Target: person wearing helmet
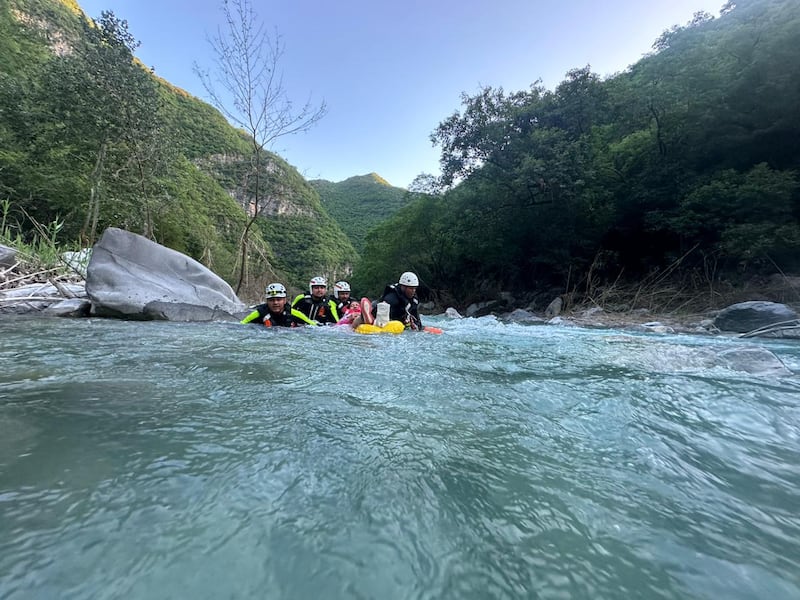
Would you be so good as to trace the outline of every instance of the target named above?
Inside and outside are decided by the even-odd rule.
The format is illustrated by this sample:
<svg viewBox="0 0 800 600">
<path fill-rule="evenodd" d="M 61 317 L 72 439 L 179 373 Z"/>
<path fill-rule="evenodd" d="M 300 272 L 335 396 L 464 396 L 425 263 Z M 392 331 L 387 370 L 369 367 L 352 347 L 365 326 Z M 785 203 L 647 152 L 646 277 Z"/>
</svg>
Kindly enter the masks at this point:
<svg viewBox="0 0 800 600">
<path fill-rule="evenodd" d="M 340 317 L 344 317 L 345 310 L 349 308 L 351 300 L 351 289 L 349 283 L 345 281 L 337 281 L 334 286 L 334 298 L 337 303 L 337 311 Z"/>
<path fill-rule="evenodd" d="M 271 327 L 297 327 L 300 323 L 292 314 L 287 302 L 287 294 L 286 289 L 281 283 L 272 283 L 267 286 L 265 291 L 266 301 L 265 303 L 253 307 L 253 311 L 242 320 L 241 323 L 249 323 Z"/>
<path fill-rule="evenodd" d="M 309 285 L 309 294 L 299 294 L 292 303 L 291 310 L 292 315 L 304 323 L 310 325 L 334 324 L 339 321 L 339 315 L 337 311 L 336 303 L 333 299 L 329 299 L 326 294 L 327 288 L 327 282 L 325 278 L 320 276 L 311 278 Z"/>
<path fill-rule="evenodd" d="M 388 284 L 378 302 L 387 302 L 390 306 L 389 319 L 403 322 L 407 328 L 418 330 L 424 329 L 418 311 L 419 300 L 415 294 L 420 283 L 417 275 L 412 272 L 404 272 L 400 277 L 397 284 Z M 377 302 L 373 307 L 372 313 L 375 317 L 377 310 Z"/>
</svg>

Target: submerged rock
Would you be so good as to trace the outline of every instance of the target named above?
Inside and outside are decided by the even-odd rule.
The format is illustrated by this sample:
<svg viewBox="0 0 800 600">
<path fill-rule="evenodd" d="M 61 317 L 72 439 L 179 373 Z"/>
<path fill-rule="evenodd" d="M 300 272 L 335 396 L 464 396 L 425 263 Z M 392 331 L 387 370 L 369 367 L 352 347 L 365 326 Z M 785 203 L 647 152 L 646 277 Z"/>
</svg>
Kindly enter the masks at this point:
<svg viewBox="0 0 800 600">
<path fill-rule="evenodd" d="M 642 331 L 661 334 L 671 334 L 676 332 L 671 326 L 665 325 L 660 322 L 656 321 L 640 324 L 638 328 Z"/>
<path fill-rule="evenodd" d="M 793 374 L 776 355 L 767 349 L 759 347 L 747 347 L 722 350 L 716 354 L 716 363 L 729 369 L 745 372 L 756 375 L 779 376 L 789 376 Z"/>
<path fill-rule="evenodd" d="M 504 316 L 504 320 L 509 322 L 524 323 L 534 323 L 532 322 L 541 323 L 545 321 L 542 318 L 537 316 L 531 312 L 523 309 L 517 309 Z"/>
</svg>

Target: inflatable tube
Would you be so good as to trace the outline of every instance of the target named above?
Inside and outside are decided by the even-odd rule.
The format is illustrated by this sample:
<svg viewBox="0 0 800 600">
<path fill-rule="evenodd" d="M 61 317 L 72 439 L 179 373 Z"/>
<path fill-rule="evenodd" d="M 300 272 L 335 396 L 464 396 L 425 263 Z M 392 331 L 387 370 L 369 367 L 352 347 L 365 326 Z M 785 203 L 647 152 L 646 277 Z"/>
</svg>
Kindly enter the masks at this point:
<svg viewBox="0 0 800 600">
<path fill-rule="evenodd" d="M 398 334 L 403 333 L 406 329 L 402 322 L 398 321 L 389 321 L 385 327 L 380 327 L 376 325 L 363 323 L 354 330 L 358 333 L 365 334 L 385 333 Z M 436 334 L 442 334 L 443 330 L 437 327 L 426 326 L 422 329 L 427 333 Z"/>
<path fill-rule="evenodd" d="M 398 321 L 389 321 L 385 327 L 379 327 L 373 324 L 362 323 L 355 330 L 357 333 L 366 334 L 387 333 L 394 334 L 400 334 L 406 329 L 402 322 Z"/>
</svg>

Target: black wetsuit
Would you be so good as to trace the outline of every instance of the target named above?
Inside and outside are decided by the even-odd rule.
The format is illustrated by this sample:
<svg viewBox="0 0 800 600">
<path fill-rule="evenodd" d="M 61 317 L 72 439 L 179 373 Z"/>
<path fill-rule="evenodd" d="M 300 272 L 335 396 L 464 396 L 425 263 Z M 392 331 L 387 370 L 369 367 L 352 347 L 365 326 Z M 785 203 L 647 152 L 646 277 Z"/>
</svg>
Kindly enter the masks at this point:
<svg viewBox="0 0 800 600">
<path fill-rule="evenodd" d="M 278 313 L 271 313 L 266 303 L 253 307 L 253 311 L 242 320 L 241 323 L 261 324 L 268 327 L 276 326 L 277 327 L 298 327 L 301 323 L 292 315 L 290 307 L 286 304 L 282 312 Z"/>
<path fill-rule="evenodd" d="M 310 294 L 301 294 L 296 297 L 292 304 L 292 315 L 297 319 L 309 325 L 318 325 L 328 323 L 334 324 L 338 322 L 339 316 L 336 307 L 336 302 L 326 296 L 320 299 L 315 298 Z"/>
<path fill-rule="evenodd" d="M 390 320 L 395 320 L 403 322 L 406 326 L 415 329 L 422 330 L 422 326 L 421 319 L 418 313 L 418 299 L 415 295 L 409 300 L 399 288 L 399 284 L 393 284 L 387 286 L 378 302 L 382 301 L 387 302 L 390 306 Z M 374 317 L 377 312 L 377 306 L 374 302 L 372 313 Z"/>
<path fill-rule="evenodd" d="M 346 300 L 339 300 L 336 306 L 337 312 L 340 318 L 343 317 L 346 310 L 349 306 L 351 302 L 356 301 L 357 304 L 358 302 L 351 293 L 351 296 Z"/>
</svg>

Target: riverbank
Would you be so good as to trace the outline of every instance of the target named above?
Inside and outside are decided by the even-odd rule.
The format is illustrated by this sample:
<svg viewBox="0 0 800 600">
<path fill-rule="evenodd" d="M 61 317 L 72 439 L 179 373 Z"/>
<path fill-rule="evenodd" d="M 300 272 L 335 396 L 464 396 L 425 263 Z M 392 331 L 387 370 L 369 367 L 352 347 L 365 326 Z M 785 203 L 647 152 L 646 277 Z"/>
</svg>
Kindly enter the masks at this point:
<svg viewBox="0 0 800 600">
<path fill-rule="evenodd" d="M 471 305 L 464 310 L 465 317 L 492 315 L 502 321 L 529 323 L 536 322 L 590 328 L 607 328 L 665 333 L 717 334 L 722 331 L 744 333 L 781 322 L 780 337 L 800 337 L 800 322 L 796 323 L 800 306 L 800 277 L 782 276 L 749 281 L 739 287 L 724 283 L 709 291 L 679 289 L 667 283 L 654 287 L 614 285 L 606 289 L 597 287 L 580 298 L 574 293 L 547 298 L 540 293 L 535 302 L 528 296 L 515 297 L 507 292 L 500 292 L 497 298 Z M 85 280 L 89 253 L 65 253 L 49 263 L 22 255 L 12 248 L 0 245 L 0 314 L 23 314 L 40 312 L 54 316 L 85 316 L 97 313 L 98 306 L 87 297 Z M 443 314 L 456 318 L 463 316 L 452 306 L 421 305 L 421 313 L 430 315 Z M 173 289 L 183 281 L 168 269 L 163 275 L 162 289 Z M 735 306 L 739 312 L 733 324 L 729 318 L 723 326 L 718 318 L 721 311 L 730 312 Z M 148 241 L 147 253 L 172 252 Z M 128 284 L 139 293 L 141 280 L 134 277 Z M 161 309 L 157 318 L 172 319 Z M 114 294 L 123 293 L 116 286 Z M 190 304 L 200 300 L 188 298 Z M 159 306 L 165 303 L 160 295 Z M 150 280 L 155 272 L 148 271 Z M 182 320 L 193 320 L 184 315 Z"/>
</svg>

